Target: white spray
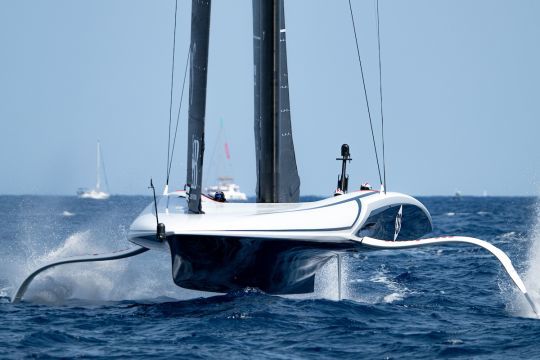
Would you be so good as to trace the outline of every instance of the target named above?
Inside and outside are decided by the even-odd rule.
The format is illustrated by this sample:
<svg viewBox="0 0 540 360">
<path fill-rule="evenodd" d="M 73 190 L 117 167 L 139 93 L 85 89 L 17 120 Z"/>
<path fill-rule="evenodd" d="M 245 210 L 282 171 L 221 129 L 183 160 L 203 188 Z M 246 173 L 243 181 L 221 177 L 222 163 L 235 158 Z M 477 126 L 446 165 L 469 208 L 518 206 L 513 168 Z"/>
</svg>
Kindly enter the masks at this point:
<svg viewBox="0 0 540 360">
<path fill-rule="evenodd" d="M 174 285 L 170 273 L 170 254 L 152 251 L 133 258 L 102 262 L 95 262 L 63 265 L 47 270 L 33 281 L 25 297 L 26 301 L 42 303 L 62 304 L 69 299 L 82 299 L 86 301 L 110 301 L 152 299 L 160 298 L 173 299 L 183 299 L 203 296 L 203 293 L 181 289 Z M 126 241 L 122 241 L 98 238 L 91 230 L 73 233 L 59 246 L 41 255 L 34 254 L 18 264 L 17 278 L 10 279 L 14 290 L 24 277 L 41 265 L 56 260 L 73 256 L 95 253 L 105 253 L 122 248 L 127 248 L 133 245 Z"/>
<path fill-rule="evenodd" d="M 539 277 L 540 271 L 540 201 L 537 199 L 535 214 L 535 218 L 530 236 L 530 245 L 527 262 L 527 269 L 523 276 L 523 279 L 531 299 L 535 304 L 538 309 L 540 306 L 540 281 Z M 531 309 L 521 294 L 516 294 L 514 301 L 510 305 L 511 310 L 515 311 L 521 316 L 534 318 L 538 318 Z"/>
</svg>

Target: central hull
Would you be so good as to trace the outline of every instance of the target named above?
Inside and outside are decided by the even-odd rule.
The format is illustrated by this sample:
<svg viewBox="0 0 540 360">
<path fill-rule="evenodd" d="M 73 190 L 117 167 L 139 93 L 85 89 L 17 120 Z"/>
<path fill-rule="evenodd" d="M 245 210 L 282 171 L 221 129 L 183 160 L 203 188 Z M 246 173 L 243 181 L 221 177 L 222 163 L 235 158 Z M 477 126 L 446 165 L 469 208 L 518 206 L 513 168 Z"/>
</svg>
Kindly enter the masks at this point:
<svg viewBox="0 0 540 360">
<path fill-rule="evenodd" d="M 269 294 L 296 294 L 313 292 L 316 273 L 331 259 L 341 253 L 372 250 L 362 244 L 364 237 L 386 240 L 397 240 L 418 239 L 431 231 L 431 217 L 423 205 L 413 198 L 398 193 L 359 192 L 308 203 L 276 204 L 228 203 L 217 203 L 206 197 L 202 203 L 204 214 L 192 214 L 187 211 L 185 193 L 178 192 L 161 198 L 157 205 L 159 221 L 165 225 L 166 240 L 160 241 L 156 234 L 156 220 L 153 203 L 135 220 L 130 229 L 130 241 L 147 248 L 171 252 L 173 281 L 180 287 L 202 291 L 223 293 L 243 289 L 247 287 L 257 288 Z"/>
<path fill-rule="evenodd" d="M 215 292 L 228 292 L 249 287 L 257 288 L 269 294 L 296 294 L 313 292 L 315 275 L 320 268 L 338 252 L 352 250 L 352 243 L 322 243 L 284 239 L 212 236 L 181 236 L 175 235 L 167 239 L 171 251 L 173 280 L 180 287 L 196 290 Z"/>
</svg>

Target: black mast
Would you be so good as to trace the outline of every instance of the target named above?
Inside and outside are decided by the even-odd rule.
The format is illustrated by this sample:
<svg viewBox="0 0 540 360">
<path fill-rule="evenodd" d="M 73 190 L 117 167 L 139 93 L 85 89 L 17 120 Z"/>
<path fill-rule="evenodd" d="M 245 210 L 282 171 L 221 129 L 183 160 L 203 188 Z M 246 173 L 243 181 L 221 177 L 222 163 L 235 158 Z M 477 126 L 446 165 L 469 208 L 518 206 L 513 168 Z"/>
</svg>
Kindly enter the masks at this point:
<svg viewBox="0 0 540 360">
<path fill-rule="evenodd" d="M 284 10 L 284 0 L 253 0 L 254 58 L 255 141 L 256 149 L 257 181 L 257 202 L 297 202 L 299 198 L 300 181 L 297 170 L 292 133 L 290 110 L 286 48 L 286 32 Z"/>
<path fill-rule="evenodd" d="M 189 115 L 188 126 L 187 173 L 187 178 L 186 182 L 189 187 L 189 198 L 188 203 L 189 211 L 193 213 L 202 213 L 201 206 L 201 193 L 203 164 L 204 142 L 204 129 L 206 98 L 208 57 L 210 22 L 211 0 L 192 0 L 190 61 Z"/>
</svg>

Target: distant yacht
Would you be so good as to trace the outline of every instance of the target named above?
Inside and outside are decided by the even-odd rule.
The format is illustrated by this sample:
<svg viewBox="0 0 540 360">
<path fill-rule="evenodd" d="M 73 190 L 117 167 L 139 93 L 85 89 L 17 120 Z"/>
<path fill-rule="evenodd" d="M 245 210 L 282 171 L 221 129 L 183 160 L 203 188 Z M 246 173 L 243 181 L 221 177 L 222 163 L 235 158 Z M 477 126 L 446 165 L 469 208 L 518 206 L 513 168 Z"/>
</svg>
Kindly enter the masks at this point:
<svg viewBox="0 0 540 360">
<path fill-rule="evenodd" d="M 101 165 L 103 161 L 101 157 L 100 143 L 98 140 L 97 145 L 96 170 L 96 185 L 94 189 L 89 189 L 81 188 L 77 191 L 77 195 L 81 198 L 89 199 L 102 200 L 108 199 L 111 195 L 109 193 L 101 190 L 100 171 Z M 106 173 L 104 167 L 105 178 L 106 184 L 107 182 Z"/>
<path fill-rule="evenodd" d="M 212 157 L 210 161 L 211 168 L 207 170 L 217 177 L 218 184 L 205 187 L 205 192 L 208 196 L 216 198 L 216 192 L 222 192 L 226 200 L 237 201 L 246 201 L 247 197 L 245 193 L 241 192 L 239 185 L 235 184 L 232 176 L 226 174 L 233 174 L 230 149 L 224 129 L 223 119 L 220 122 L 220 127 Z M 223 151 L 215 151 L 223 145 Z"/>
<path fill-rule="evenodd" d="M 239 185 L 235 184 L 234 179 L 230 177 L 223 176 L 218 178 L 218 185 L 209 186 L 205 188 L 205 192 L 210 196 L 214 197 L 217 192 L 223 192 L 225 199 L 235 201 L 246 201 L 247 199 L 246 194 L 240 191 Z"/>
</svg>

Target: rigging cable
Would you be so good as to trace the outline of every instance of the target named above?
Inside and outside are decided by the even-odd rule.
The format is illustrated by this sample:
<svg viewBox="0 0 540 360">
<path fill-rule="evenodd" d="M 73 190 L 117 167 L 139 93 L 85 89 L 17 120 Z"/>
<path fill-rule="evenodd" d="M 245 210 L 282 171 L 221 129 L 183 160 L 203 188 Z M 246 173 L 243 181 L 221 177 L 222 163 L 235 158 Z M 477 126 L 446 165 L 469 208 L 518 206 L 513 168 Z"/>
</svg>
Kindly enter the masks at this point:
<svg viewBox="0 0 540 360">
<path fill-rule="evenodd" d="M 353 28 L 358 59 L 359 61 L 360 68 L 365 98 L 370 126 L 373 143 L 377 165 L 378 172 L 380 183 L 383 184 L 379 162 L 378 154 L 376 144 L 373 126 L 368 97 L 366 87 L 363 69 L 360 53 L 358 42 L 356 29 L 354 17 L 351 2 L 351 0 L 348 0 L 350 12 Z"/>
<path fill-rule="evenodd" d="M 382 79 L 381 51 L 380 30 L 379 2 L 379 0 L 376 0 L 376 9 L 377 29 L 378 51 L 379 76 L 379 86 L 380 104 L 381 126 L 382 150 L 383 174 L 383 178 L 384 192 L 386 195 L 387 188 L 386 177 L 385 154 L 384 128 L 383 102 Z"/>
<path fill-rule="evenodd" d="M 107 174 L 105 166 L 104 158 L 103 153 L 103 152 L 100 148 L 101 165 L 103 169 L 105 184 L 107 191 L 107 192 L 111 193 L 108 181 Z"/>
<path fill-rule="evenodd" d="M 177 135 L 181 110 L 182 106 L 182 102 L 184 93 L 185 86 L 187 75 L 188 66 L 190 58 L 190 53 L 189 49 L 188 49 L 185 67 L 184 71 L 184 75 L 179 105 L 177 116 L 173 143 L 170 157 L 170 161 L 168 165 L 167 174 L 167 179 L 169 179 L 171 169 L 172 165 Z"/>
<path fill-rule="evenodd" d="M 224 131 L 223 120 L 221 117 L 220 122 L 220 127 L 211 153 L 210 160 L 205 163 L 206 169 L 205 173 L 208 174 L 208 178 L 213 178 L 213 174 L 217 176 L 221 172 L 221 169 L 217 171 L 216 172 L 216 167 L 208 168 L 211 166 L 208 164 L 214 164 L 215 160 L 216 153 L 220 143 L 221 143 L 222 138 L 224 138 L 226 144 L 226 138 L 224 135 Z"/>
<path fill-rule="evenodd" d="M 169 183 L 169 165 L 171 153 L 170 150 L 171 134 L 172 112 L 173 93 L 174 87 L 174 77 L 175 55 L 176 34 L 177 20 L 177 16 L 178 0 L 175 0 L 174 24 L 173 42 L 172 61 L 171 79 L 170 100 L 169 115 L 168 138 L 167 168 L 166 166 L 167 174 L 166 183 L 167 187 Z"/>
</svg>

